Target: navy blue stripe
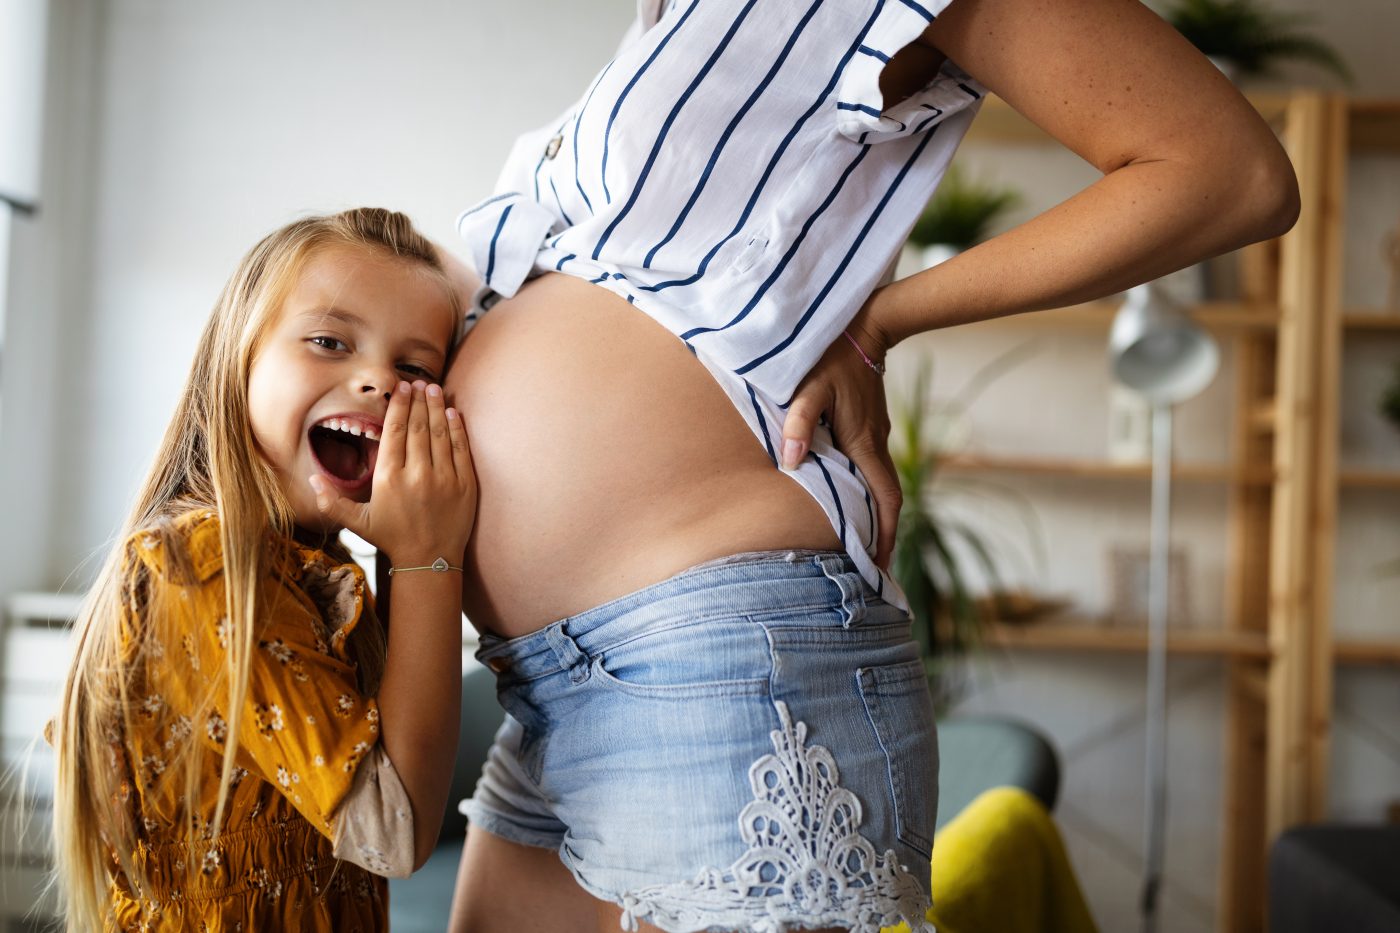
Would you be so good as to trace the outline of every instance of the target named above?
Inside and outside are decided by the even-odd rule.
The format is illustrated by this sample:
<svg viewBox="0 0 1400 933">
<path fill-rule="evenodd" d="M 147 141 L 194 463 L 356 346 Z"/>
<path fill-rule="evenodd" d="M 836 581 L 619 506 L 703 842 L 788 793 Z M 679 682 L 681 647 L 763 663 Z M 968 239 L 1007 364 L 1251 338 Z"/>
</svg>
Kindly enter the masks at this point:
<svg viewBox="0 0 1400 933">
<path fill-rule="evenodd" d="M 857 51 L 875 58 L 876 58 L 887 65 L 891 57 L 880 51 L 861 44 Z"/>
<path fill-rule="evenodd" d="M 976 91 L 965 83 L 959 82 L 958 87 L 964 91 L 975 99 L 980 99 L 981 95 Z"/>
<path fill-rule="evenodd" d="M 869 524 L 873 534 L 875 527 L 875 520 L 872 502 L 868 488 L 860 476 L 853 461 L 847 456 L 848 467 L 851 474 L 861 480 L 861 484 L 864 492 L 864 498 L 867 509 Z"/>
<path fill-rule="evenodd" d="M 705 333 L 722 331 L 739 323 L 757 306 L 770 287 L 776 282 L 800 248 L 811 228 L 838 196 L 847 180 L 871 150 L 871 146 L 862 146 L 855 159 L 849 164 L 824 200 L 805 222 L 780 262 L 759 287 L 757 291 L 733 319 L 717 328 L 703 327 L 692 329 L 681 336 L 686 339 Z"/>
<path fill-rule="evenodd" d="M 699 182 L 668 232 L 646 255 L 643 262 L 643 268 L 650 268 L 656 253 L 674 238 L 702 193 L 724 148 L 737 127 L 771 83 L 787 59 L 800 36 L 824 1 L 817 0 L 809 8 L 792 33 L 767 73 L 726 127 L 712 152 Z"/>
<path fill-rule="evenodd" d="M 582 197 L 589 212 L 593 213 L 591 202 L 581 183 L 579 159 L 579 130 L 582 116 L 596 91 L 616 61 L 614 58 L 603 70 L 588 93 L 582 105 L 574 118 L 573 148 L 575 180 L 576 187 Z"/>
<path fill-rule="evenodd" d="M 750 196 L 746 205 L 731 231 L 717 242 L 703 258 L 695 273 L 687 278 L 666 281 L 645 287 L 648 291 L 660 291 L 668 288 L 693 284 L 705 275 L 712 260 L 727 243 L 742 230 L 752 213 L 766 185 L 789 146 L 809 119 L 822 108 L 857 49 L 882 10 L 885 0 L 878 0 L 874 10 L 853 43 L 849 47 L 810 107 L 798 118 L 771 157 L 769 162 Z"/>
<path fill-rule="evenodd" d="M 758 0 L 748 0 L 712 53 L 685 91 L 672 107 L 657 137 L 624 207 L 617 213 L 600 238 L 592 254 L 594 259 L 598 259 L 609 238 L 635 205 L 642 191 L 669 132 L 683 107 L 698 87 L 702 83 L 733 39 Z M 698 4 L 692 4 L 681 18 L 682 22 Z"/>
<path fill-rule="evenodd" d="M 758 402 L 753 386 L 745 380 L 745 385 L 760 426 L 764 443 L 771 461 L 778 467 L 778 459 L 770 437 L 767 421 Z"/>
<path fill-rule="evenodd" d="M 862 104 L 847 102 L 837 102 L 837 110 L 856 111 L 866 113 L 878 118 L 882 116 L 882 112 L 875 108 Z"/>
<path fill-rule="evenodd" d="M 577 258 L 575 254 L 570 253 L 559 260 L 555 267 L 556 271 L 562 271 L 562 266 L 567 262 L 576 258 Z"/>
<path fill-rule="evenodd" d="M 918 13 L 930 22 L 934 21 L 936 18 L 934 14 L 926 8 L 913 0 L 900 0 L 901 3 Z"/>
<path fill-rule="evenodd" d="M 882 597 L 884 577 L 882 573 L 877 572 L 877 582 L 876 593 L 877 597 Z"/>
<path fill-rule="evenodd" d="M 589 284 L 597 284 L 601 283 L 605 281 L 610 277 L 605 273 L 597 277 L 589 280 Z"/>
<path fill-rule="evenodd" d="M 517 192 L 508 192 L 491 197 L 463 213 L 459 218 L 459 222 L 469 216 L 478 212 L 488 206 L 504 199 L 509 198 L 518 194 Z"/>
<path fill-rule="evenodd" d="M 561 217 L 567 226 L 573 226 L 573 222 L 562 204 L 562 201 L 559 195 L 552 176 L 549 180 L 550 187 L 559 210 Z"/>
<path fill-rule="evenodd" d="M 661 40 L 651 54 L 627 83 L 615 102 L 605 128 L 601 166 L 601 179 L 606 203 L 611 204 L 611 198 L 607 183 L 606 174 L 609 155 L 609 141 L 612 128 L 622 105 L 641 77 L 659 56 L 671 39 L 687 20 L 699 3 L 692 3 Z M 597 258 L 596 251 L 593 258 Z"/>
<path fill-rule="evenodd" d="M 810 454 L 821 470 L 829 488 L 837 511 L 838 519 L 838 529 L 842 548 L 846 549 L 846 523 L 840 497 L 833 480 L 822 460 L 814 451 Z"/>
<path fill-rule="evenodd" d="M 789 336 L 764 354 L 734 371 L 739 375 L 744 375 L 782 351 L 792 343 L 841 277 L 876 221 L 916 161 L 936 134 L 936 130 L 921 138 L 913 153 L 901 168 L 893 182 L 882 197 L 843 258 L 816 297 L 806 310 Z"/>
<path fill-rule="evenodd" d="M 943 111 L 933 108 L 937 111 L 928 117 L 914 128 L 913 133 L 916 135 L 924 130 L 929 125 L 938 121 L 943 116 Z"/>
<path fill-rule="evenodd" d="M 513 208 L 513 204 L 507 205 L 501 216 L 489 246 L 487 269 L 484 278 L 488 286 L 493 273 L 498 239 Z"/>
</svg>

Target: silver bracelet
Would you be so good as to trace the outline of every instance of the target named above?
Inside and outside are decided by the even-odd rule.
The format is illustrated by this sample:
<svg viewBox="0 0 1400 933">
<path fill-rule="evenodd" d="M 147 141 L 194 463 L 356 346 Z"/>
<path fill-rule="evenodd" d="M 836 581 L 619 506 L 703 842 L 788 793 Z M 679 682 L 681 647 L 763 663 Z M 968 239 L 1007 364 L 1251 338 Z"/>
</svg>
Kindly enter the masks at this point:
<svg viewBox="0 0 1400 933">
<path fill-rule="evenodd" d="M 464 568 L 452 565 L 444 558 L 438 557 L 432 564 L 424 566 L 406 567 L 389 567 L 388 576 L 392 576 L 396 573 L 415 571 L 431 571 L 440 573 L 450 571 L 455 571 L 462 572 Z"/>
</svg>

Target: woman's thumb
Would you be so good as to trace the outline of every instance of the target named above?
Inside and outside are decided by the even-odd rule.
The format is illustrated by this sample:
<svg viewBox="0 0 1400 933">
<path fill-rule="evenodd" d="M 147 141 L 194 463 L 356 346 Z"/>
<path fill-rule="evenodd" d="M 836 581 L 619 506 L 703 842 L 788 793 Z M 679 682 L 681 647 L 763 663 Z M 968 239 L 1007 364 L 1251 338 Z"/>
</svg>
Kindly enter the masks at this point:
<svg viewBox="0 0 1400 933">
<path fill-rule="evenodd" d="M 321 476 L 314 475 L 307 479 L 316 497 L 317 506 L 320 512 L 338 526 L 346 528 L 358 535 L 365 537 L 368 506 L 345 499 Z"/>
</svg>

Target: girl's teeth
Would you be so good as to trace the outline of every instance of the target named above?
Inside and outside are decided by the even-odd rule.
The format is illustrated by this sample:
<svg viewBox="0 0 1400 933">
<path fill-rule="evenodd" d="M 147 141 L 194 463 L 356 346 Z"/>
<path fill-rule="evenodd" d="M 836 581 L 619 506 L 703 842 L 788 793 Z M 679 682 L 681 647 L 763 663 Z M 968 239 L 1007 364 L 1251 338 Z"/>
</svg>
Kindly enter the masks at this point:
<svg viewBox="0 0 1400 933">
<path fill-rule="evenodd" d="M 360 427 L 356 424 L 351 424 L 349 427 L 349 432 L 354 436 L 361 436 L 361 431 Z"/>
</svg>

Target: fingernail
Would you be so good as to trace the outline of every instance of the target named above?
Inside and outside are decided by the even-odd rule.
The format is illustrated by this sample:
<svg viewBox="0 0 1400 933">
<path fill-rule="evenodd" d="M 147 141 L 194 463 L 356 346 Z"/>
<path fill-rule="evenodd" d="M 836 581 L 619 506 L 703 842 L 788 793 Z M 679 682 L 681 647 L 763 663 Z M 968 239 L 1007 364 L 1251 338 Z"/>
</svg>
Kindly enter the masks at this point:
<svg viewBox="0 0 1400 933">
<path fill-rule="evenodd" d="M 423 391 L 426 387 L 427 384 L 421 380 L 415 380 L 412 385 L 412 388 L 416 391 Z"/>
<path fill-rule="evenodd" d="M 427 386 L 426 392 L 429 397 L 439 397 L 443 394 L 440 386 L 436 384 L 431 384 Z"/>
<path fill-rule="evenodd" d="M 453 408 L 446 408 L 446 415 L 449 420 L 456 420 L 458 416 L 457 411 Z"/>
<path fill-rule="evenodd" d="M 412 391 L 412 385 L 406 381 L 400 381 L 397 386 L 397 391 L 401 394 L 406 394 Z"/>
<path fill-rule="evenodd" d="M 806 444 L 800 440 L 789 438 L 784 441 L 783 448 L 783 468 L 787 470 L 795 469 L 805 454 Z"/>
</svg>

